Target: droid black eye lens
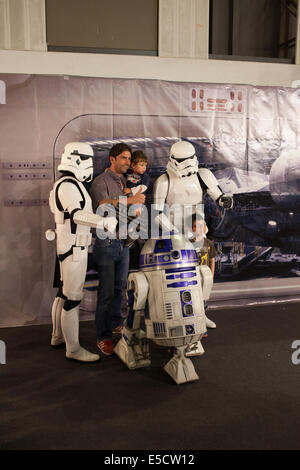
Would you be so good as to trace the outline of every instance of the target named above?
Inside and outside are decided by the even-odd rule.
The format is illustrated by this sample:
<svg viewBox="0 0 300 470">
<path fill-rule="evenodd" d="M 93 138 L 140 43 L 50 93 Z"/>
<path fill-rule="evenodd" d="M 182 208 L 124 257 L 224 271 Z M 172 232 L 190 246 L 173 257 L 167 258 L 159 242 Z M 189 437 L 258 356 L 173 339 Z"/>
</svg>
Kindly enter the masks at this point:
<svg viewBox="0 0 300 470">
<path fill-rule="evenodd" d="M 180 257 L 180 252 L 176 250 L 175 249 L 172 253 L 172 257 L 175 259 L 181 258 Z"/>
<path fill-rule="evenodd" d="M 157 248 L 159 249 L 163 249 L 165 246 L 166 245 L 164 240 L 161 240 L 157 242 Z"/>
</svg>

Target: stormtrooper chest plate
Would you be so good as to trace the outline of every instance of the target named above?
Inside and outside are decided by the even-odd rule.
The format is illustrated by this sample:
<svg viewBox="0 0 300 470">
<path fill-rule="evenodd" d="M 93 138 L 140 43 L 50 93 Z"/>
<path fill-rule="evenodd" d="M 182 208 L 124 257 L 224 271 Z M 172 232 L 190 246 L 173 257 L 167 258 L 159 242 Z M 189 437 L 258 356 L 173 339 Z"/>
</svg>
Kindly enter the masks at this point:
<svg viewBox="0 0 300 470">
<path fill-rule="evenodd" d="M 169 189 L 166 201 L 166 203 L 170 206 L 174 204 L 187 205 L 193 205 L 202 203 L 202 190 L 198 178 L 197 174 L 191 175 L 191 176 L 179 178 L 174 176 L 170 177 Z"/>
</svg>

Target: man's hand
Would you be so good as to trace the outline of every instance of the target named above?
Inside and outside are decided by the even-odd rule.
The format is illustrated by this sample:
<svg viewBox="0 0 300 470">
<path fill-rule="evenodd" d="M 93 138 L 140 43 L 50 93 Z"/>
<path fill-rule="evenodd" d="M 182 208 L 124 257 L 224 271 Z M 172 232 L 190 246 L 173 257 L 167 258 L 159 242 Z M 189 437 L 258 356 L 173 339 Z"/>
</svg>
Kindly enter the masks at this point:
<svg viewBox="0 0 300 470">
<path fill-rule="evenodd" d="M 132 190 L 129 188 L 124 188 L 123 192 L 124 192 L 125 195 L 132 194 Z"/>
<path fill-rule="evenodd" d="M 144 204 L 145 200 L 145 196 L 146 195 L 142 194 L 142 186 L 141 186 L 138 192 L 133 196 L 127 199 L 128 203 L 129 204 L 131 205 L 136 204 Z"/>
<path fill-rule="evenodd" d="M 118 223 L 118 220 L 114 217 L 105 217 L 103 223 L 105 231 L 107 231 L 111 233 L 114 233 L 116 227 Z"/>
</svg>

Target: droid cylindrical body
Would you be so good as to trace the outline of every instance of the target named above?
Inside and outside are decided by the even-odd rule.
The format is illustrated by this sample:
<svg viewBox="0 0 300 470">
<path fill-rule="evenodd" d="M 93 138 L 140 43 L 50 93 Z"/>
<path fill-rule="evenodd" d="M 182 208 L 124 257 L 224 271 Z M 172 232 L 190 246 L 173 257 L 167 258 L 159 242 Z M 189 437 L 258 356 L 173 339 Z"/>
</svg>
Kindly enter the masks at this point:
<svg viewBox="0 0 300 470">
<path fill-rule="evenodd" d="M 178 347 L 199 341 L 206 330 L 202 288 L 203 282 L 199 267 L 198 256 L 191 243 L 183 236 L 174 236 L 169 239 L 148 240 L 143 247 L 140 258 L 140 269 L 146 277 L 149 285 L 148 297 L 145 309 L 146 336 L 161 345 Z"/>
</svg>

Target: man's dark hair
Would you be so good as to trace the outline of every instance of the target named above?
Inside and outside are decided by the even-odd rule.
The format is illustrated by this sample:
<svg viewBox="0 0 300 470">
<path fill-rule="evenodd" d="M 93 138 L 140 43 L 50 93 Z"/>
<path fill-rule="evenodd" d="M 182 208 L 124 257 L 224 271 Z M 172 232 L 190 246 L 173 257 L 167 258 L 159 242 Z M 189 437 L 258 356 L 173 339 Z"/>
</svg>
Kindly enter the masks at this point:
<svg viewBox="0 0 300 470">
<path fill-rule="evenodd" d="M 125 151 L 129 151 L 132 156 L 132 152 L 131 149 L 127 144 L 123 143 L 117 143 L 111 148 L 109 152 L 109 156 L 111 156 L 115 158 L 123 152 Z"/>
</svg>

